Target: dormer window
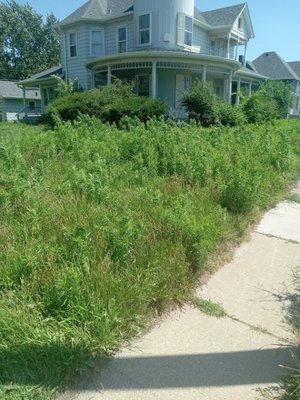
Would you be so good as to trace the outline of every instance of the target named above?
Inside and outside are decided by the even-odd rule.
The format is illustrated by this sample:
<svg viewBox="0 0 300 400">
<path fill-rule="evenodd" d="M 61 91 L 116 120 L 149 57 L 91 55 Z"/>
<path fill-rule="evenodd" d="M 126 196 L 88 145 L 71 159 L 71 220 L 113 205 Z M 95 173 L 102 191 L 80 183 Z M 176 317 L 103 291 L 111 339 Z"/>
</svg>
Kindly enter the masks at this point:
<svg viewBox="0 0 300 400">
<path fill-rule="evenodd" d="M 149 45 L 151 42 L 151 15 L 150 13 L 148 14 L 140 15 L 139 18 L 139 45 Z"/>
<path fill-rule="evenodd" d="M 69 34 L 69 52 L 70 58 L 73 58 L 77 56 L 77 33 L 75 32 L 73 32 Z"/>
<path fill-rule="evenodd" d="M 127 51 L 127 28 L 125 27 L 121 27 L 123 28 L 119 28 L 117 33 L 118 35 L 118 53 L 123 53 Z"/>
<path fill-rule="evenodd" d="M 178 13 L 178 31 L 177 36 L 178 36 L 177 40 L 179 46 L 187 46 L 191 47 L 193 42 L 193 18 L 182 13 Z"/>
</svg>

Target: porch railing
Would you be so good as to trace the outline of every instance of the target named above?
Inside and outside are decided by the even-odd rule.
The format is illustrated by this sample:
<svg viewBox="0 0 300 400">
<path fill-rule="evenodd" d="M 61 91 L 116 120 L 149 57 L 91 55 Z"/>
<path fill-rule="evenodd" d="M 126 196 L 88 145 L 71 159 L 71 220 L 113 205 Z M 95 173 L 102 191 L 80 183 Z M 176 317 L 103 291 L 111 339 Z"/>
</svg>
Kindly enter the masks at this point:
<svg viewBox="0 0 300 400">
<path fill-rule="evenodd" d="M 42 111 L 41 107 L 30 108 L 29 106 L 22 108 L 17 114 L 17 118 L 19 121 L 24 119 L 26 117 L 38 117 L 42 115 Z"/>
</svg>

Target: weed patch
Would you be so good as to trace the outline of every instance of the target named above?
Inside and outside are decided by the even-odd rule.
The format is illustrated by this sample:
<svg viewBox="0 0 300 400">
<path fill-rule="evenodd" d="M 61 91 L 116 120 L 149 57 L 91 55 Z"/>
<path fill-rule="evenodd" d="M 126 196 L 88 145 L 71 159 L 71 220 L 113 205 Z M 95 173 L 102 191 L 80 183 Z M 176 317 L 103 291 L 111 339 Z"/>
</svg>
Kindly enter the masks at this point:
<svg viewBox="0 0 300 400">
<path fill-rule="evenodd" d="M 221 305 L 210 300 L 207 300 L 197 298 L 193 300 L 193 305 L 200 311 L 204 314 L 210 316 L 218 318 L 222 318 L 227 316 L 227 312 L 225 310 Z"/>
<path fill-rule="evenodd" d="M 151 318 L 161 313 L 172 304 L 181 303 L 188 297 L 197 280 L 207 269 L 208 261 L 222 245 L 232 240 L 239 241 L 254 213 L 260 213 L 276 201 L 299 172 L 300 139 L 300 124 L 296 121 L 257 126 L 203 129 L 197 126 L 153 121 L 144 124 L 128 120 L 123 131 L 86 116 L 72 124 L 63 122 L 54 130 L 17 124 L 0 124 L 0 399 L 22 399 L 49 400 L 57 389 L 62 389 L 90 368 L 95 358 L 111 354 L 127 340 L 143 330 Z"/>
</svg>

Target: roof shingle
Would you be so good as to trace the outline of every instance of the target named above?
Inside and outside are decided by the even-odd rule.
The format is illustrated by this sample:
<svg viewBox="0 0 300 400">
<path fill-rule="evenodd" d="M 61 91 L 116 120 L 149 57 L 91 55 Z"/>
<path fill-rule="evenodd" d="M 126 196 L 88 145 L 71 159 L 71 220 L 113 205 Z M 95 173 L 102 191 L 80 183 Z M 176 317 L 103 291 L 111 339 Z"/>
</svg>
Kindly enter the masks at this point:
<svg viewBox="0 0 300 400">
<path fill-rule="evenodd" d="M 133 0 L 89 0 L 83 5 L 63 20 L 61 23 L 64 24 L 75 22 L 82 19 L 97 20 L 107 16 L 118 14 L 128 11 L 133 4 Z"/>
<path fill-rule="evenodd" d="M 203 12 L 198 11 L 197 15 L 201 15 L 207 23 L 213 27 L 218 26 L 226 25 L 230 25 L 234 23 L 241 13 L 245 7 L 247 3 L 241 3 L 241 4 L 213 10 L 209 11 Z M 198 20 L 197 16 L 196 17 Z"/>
<path fill-rule="evenodd" d="M 0 97 L 4 98 L 21 99 L 23 98 L 23 91 L 19 86 L 18 88 L 18 83 L 14 81 L 10 81 L 0 80 Z M 26 90 L 26 98 L 29 99 L 40 99 L 40 95 L 39 90 L 35 90 L 29 89 L 30 90 Z"/>
<path fill-rule="evenodd" d="M 267 76 L 274 79 L 291 80 L 298 80 L 299 78 L 289 64 L 282 59 L 276 52 L 266 52 L 253 61 L 254 66 L 260 74 Z"/>
<path fill-rule="evenodd" d="M 290 62 L 288 63 L 290 67 L 291 67 L 298 77 L 300 80 L 300 61 L 293 61 L 295 62 Z"/>
</svg>

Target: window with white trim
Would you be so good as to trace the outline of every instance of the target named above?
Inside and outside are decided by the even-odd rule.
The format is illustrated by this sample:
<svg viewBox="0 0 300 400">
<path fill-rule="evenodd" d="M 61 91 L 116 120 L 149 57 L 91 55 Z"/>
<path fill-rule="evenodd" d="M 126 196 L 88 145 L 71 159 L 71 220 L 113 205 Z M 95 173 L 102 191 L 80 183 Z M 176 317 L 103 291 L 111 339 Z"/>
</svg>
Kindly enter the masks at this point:
<svg viewBox="0 0 300 400">
<path fill-rule="evenodd" d="M 118 53 L 123 53 L 127 51 L 127 28 L 125 27 L 120 27 L 122 28 L 118 28 Z"/>
<path fill-rule="evenodd" d="M 99 30 L 92 30 L 90 35 L 91 41 L 91 55 L 94 56 L 100 56 L 104 54 L 104 33 L 103 29 Z"/>
<path fill-rule="evenodd" d="M 193 18 L 189 16 L 182 13 L 178 13 L 177 35 L 177 39 L 178 45 L 183 46 L 187 46 L 192 47 L 193 41 Z"/>
<path fill-rule="evenodd" d="M 148 14 L 140 15 L 139 18 L 139 33 L 138 31 L 139 37 L 139 44 L 142 45 L 147 45 L 151 43 L 151 15 L 149 12 Z"/>
<path fill-rule="evenodd" d="M 149 97 L 150 95 L 150 75 L 138 75 L 137 77 L 136 88 L 137 94 L 140 96 Z"/>
<path fill-rule="evenodd" d="M 69 35 L 69 54 L 71 58 L 73 58 L 77 56 L 77 33 L 75 32 L 71 32 Z"/>
</svg>

